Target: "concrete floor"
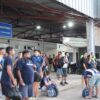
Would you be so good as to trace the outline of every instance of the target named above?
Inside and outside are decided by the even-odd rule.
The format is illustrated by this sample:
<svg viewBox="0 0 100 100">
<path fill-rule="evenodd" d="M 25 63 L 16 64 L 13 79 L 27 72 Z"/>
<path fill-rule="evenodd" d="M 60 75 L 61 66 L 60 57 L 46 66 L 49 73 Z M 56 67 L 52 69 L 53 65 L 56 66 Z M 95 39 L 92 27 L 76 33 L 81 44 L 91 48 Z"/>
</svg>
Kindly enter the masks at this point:
<svg viewBox="0 0 100 100">
<path fill-rule="evenodd" d="M 81 97 L 82 89 L 83 88 L 79 86 L 74 88 L 73 88 L 66 91 L 60 92 L 59 96 L 56 98 L 49 98 L 41 96 L 41 97 L 37 99 L 39 100 L 85 100 L 85 99 Z M 93 98 L 93 100 L 100 100 L 100 98 L 96 99 Z M 86 100 L 88 100 L 87 98 Z M 89 100 L 90 100 L 90 99 L 89 98 Z"/>
<path fill-rule="evenodd" d="M 38 100 L 85 100 L 85 99 L 81 97 L 82 87 L 78 86 L 79 87 L 72 88 L 68 90 L 60 92 L 58 97 L 54 98 L 49 98 L 45 96 L 41 95 L 43 96 L 38 97 Z M 100 96 L 98 99 L 94 99 L 94 98 L 91 100 L 100 100 Z M 0 98 L 0 100 L 6 100 L 4 98 Z M 88 100 L 87 98 L 86 100 Z M 89 98 L 89 100 L 90 100 L 90 99 Z"/>
<path fill-rule="evenodd" d="M 42 95 L 38 97 L 38 100 L 85 100 L 85 99 L 81 97 L 82 92 L 81 81 L 81 76 L 75 75 L 70 75 L 68 79 L 68 82 L 69 84 L 63 87 L 58 84 L 60 83 L 56 80 L 56 76 L 55 75 L 51 75 L 53 76 L 53 80 L 57 83 L 59 83 L 56 85 L 58 85 L 60 92 L 58 97 L 54 98 L 49 98 L 45 96 Z M 4 98 L 0 97 L 0 100 L 5 100 L 4 97 L 2 97 Z M 100 100 L 100 98 L 96 99 L 93 98 L 93 100 Z M 87 98 L 86 100 L 88 100 Z"/>
</svg>

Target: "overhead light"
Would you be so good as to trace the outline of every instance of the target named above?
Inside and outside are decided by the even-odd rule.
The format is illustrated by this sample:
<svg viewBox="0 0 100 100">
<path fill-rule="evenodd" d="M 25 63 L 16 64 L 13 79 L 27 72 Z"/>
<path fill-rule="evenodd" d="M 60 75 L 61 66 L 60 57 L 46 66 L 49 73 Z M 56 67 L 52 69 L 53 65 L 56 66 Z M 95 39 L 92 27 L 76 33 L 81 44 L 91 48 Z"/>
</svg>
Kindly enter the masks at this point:
<svg viewBox="0 0 100 100">
<path fill-rule="evenodd" d="M 41 28 L 40 24 L 39 26 L 38 24 L 36 27 L 37 30 L 40 30 Z"/>
<path fill-rule="evenodd" d="M 68 22 L 68 27 L 70 28 L 74 26 L 74 22 Z"/>
<path fill-rule="evenodd" d="M 64 44 L 65 43 L 68 43 L 70 40 L 70 38 L 67 38 L 63 39 Z"/>
<path fill-rule="evenodd" d="M 65 25 L 63 25 L 63 29 L 66 29 L 68 27 Z"/>
</svg>

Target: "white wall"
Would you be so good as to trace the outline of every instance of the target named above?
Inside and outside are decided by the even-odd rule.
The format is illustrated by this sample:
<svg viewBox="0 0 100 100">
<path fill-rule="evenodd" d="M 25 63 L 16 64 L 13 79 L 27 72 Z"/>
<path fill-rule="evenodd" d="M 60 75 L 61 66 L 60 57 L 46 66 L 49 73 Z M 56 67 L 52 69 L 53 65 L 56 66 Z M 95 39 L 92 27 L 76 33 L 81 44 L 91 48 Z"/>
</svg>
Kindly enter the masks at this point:
<svg viewBox="0 0 100 100">
<path fill-rule="evenodd" d="M 63 44 L 57 44 L 57 51 L 60 52 L 58 51 L 67 52 L 73 52 L 73 48 L 71 47 L 66 46 Z"/>
<path fill-rule="evenodd" d="M 8 41 L 9 39 L 0 39 L 0 46 L 3 47 L 7 47 L 8 45 L 13 46 L 16 52 L 16 56 L 19 51 L 23 51 L 24 50 L 24 46 L 28 47 L 32 47 L 33 49 L 37 49 L 43 51 L 48 55 L 52 55 L 55 54 L 56 56 L 59 51 L 63 52 L 63 55 L 66 51 L 67 52 L 73 53 L 74 51 L 74 55 L 75 57 L 73 58 L 74 60 L 75 61 L 76 55 L 75 55 L 77 51 L 77 49 L 70 47 L 63 45 L 65 44 L 60 44 L 45 42 L 28 40 L 20 39 L 10 39 L 10 42 L 9 44 Z M 33 52 L 31 51 L 30 51 L 31 53 Z"/>
<path fill-rule="evenodd" d="M 50 43 L 44 42 L 44 51 L 47 55 L 51 55 L 55 54 L 56 56 L 57 52 L 57 44 L 55 43 Z"/>
<path fill-rule="evenodd" d="M 66 5 L 72 8 L 77 10 L 78 11 L 83 13 L 91 17 L 94 17 L 94 9 L 93 11 L 94 7 L 93 9 L 94 3 L 95 0 L 56 0 L 64 4 L 65 5 Z"/>
<path fill-rule="evenodd" d="M 24 50 L 24 46 L 28 47 L 32 47 L 34 49 L 40 50 L 45 52 L 47 55 L 51 55 L 55 54 L 56 56 L 57 52 L 57 44 L 56 43 L 52 43 L 37 41 L 28 40 L 22 39 L 10 39 L 10 42 L 9 44 L 8 41 L 9 39 L 0 39 L 0 47 L 7 47 L 8 45 L 13 46 L 17 54 L 19 51 L 23 51 Z M 32 51 L 31 52 L 32 54 Z"/>
<path fill-rule="evenodd" d="M 96 46 L 100 46 L 100 28 L 96 27 L 95 28 L 95 33 L 94 31 L 95 37 L 95 44 Z"/>
</svg>

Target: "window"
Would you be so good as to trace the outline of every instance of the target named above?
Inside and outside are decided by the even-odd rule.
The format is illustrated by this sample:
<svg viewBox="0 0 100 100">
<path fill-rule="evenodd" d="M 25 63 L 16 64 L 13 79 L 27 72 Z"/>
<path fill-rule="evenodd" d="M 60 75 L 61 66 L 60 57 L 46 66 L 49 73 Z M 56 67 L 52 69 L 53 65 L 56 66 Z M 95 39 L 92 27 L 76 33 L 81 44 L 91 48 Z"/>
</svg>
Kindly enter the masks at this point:
<svg viewBox="0 0 100 100">
<path fill-rule="evenodd" d="M 100 59 L 100 54 L 98 53 L 95 54 L 96 58 L 96 59 Z"/>
</svg>

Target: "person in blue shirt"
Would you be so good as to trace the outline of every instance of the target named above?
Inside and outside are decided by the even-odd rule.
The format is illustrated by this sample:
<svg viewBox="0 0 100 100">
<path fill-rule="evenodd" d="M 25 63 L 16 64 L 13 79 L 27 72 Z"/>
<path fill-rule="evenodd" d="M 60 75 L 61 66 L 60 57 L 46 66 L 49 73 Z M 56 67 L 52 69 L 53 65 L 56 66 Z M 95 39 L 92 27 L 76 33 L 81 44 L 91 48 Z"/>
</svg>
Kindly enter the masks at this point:
<svg viewBox="0 0 100 100">
<path fill-rule="evenodd" d="M 39 50 L 35 50 L 34 53 L 34 54 L 31 58 L 31 59 L 33 63 L 36 68 L 36 71 L 40 73 L 42 73 L 42 69 L 43 59 Z"/>
<path fill-rule="evenodd" d="M 23 100 L 27 100 L 30 98 L 28 97 L 33 97 L 33 90 L 34 76 L 33 64 L 31 60 L 30 59 L 31 56 L 29 51 L 25 50 L 24 52 L 23 50 L 23 59 L 20 59 L 17 63 L 18 76 L 19 80 L 19 87 L 21 88 L 19 88 L 22 95 Z"/>
<path fill-rule="evenodd" d="M 5 57 L 3 70 L 2 73 L 1 81 L 2 93 L 6 96 L 6 100 L 10 100 L 9 96 L 9 92 L 13 89 L 11 88 L 17 85 L 17 84 L 16 80 L 13 75 L 13 66 L 12 57 L 14 56 L 15 52 L 13 48 L 14 47 L 7 47 L 6 50 L 7 56 Z"/>
</svg>

